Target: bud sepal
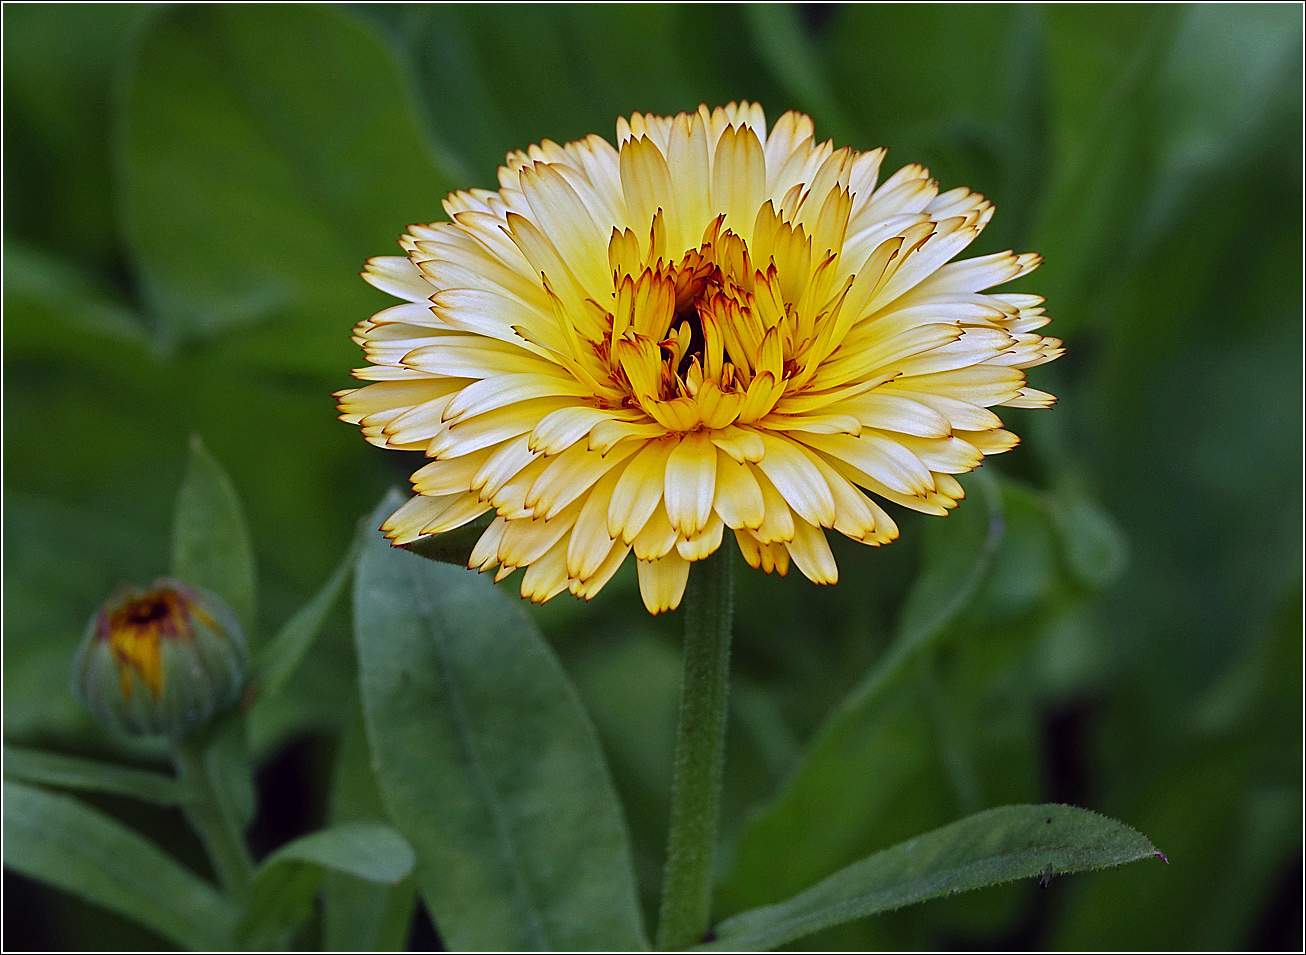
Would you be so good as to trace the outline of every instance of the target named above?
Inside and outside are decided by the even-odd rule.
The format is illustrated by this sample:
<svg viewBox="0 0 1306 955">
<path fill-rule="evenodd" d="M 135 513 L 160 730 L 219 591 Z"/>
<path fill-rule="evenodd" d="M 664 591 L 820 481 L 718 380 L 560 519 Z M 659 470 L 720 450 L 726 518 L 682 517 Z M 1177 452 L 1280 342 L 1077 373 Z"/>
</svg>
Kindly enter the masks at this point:
<svg viewBox="0 0 1306 955">
<path fill-rule="evenodd" d="M 146 592 L 126 584 L 118 589 L 90 621 L 74 665 L 73 692 L 98 719 L 134 735 L 166 735 L 176 738 L 205 723 L 240 699 L 248 667 L 248 655 L 243 630 L 234 613 L 212 592 L 168 578 L 157 579 Z"/>
</svg>

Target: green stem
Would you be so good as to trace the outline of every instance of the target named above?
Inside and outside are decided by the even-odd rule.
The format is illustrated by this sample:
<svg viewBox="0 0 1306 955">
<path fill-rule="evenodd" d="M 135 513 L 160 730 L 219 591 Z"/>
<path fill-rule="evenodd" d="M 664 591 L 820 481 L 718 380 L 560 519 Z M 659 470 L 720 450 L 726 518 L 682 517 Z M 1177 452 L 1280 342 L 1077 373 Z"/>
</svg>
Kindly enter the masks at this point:
<svg viewBox="0 0 1306 955">
<path fill-rule="evenodd" d="M 733 596 L 732 548 L 723 547 L 706 560 L 692 564 L 686 595 L 684 664 L 677 744 L 671 798 L 671 811 L 658 944 L 664 950 L 684 949 L 701 941 L 709 928 L 713 865 L 721 793 L 728 692 L 728 668 Z"/>
<path fill-rule="evenodd" d="M 254 869 L 253 863 L 239 825 L 224 808 L 199 749 L 192 740 L 182 739 L 175 742 L 174 756 L 179 778 L 193 795 L 186 807 L 186 815 L 191 825 L 203 842 L 214 869 L 227 894 L 241 901 L 247 896 Z"/>
</svg>

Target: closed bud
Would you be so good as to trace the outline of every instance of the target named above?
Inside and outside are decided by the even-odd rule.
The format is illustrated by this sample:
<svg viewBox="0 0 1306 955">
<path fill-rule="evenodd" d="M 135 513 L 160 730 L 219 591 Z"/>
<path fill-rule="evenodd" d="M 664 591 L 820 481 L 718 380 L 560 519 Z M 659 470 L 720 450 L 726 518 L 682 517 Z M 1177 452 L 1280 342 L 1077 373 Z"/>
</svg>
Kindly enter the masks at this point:
<svg viewBox="0 0 1306 955">
<path fill-rule="evenodd" d="M 91 619 L 74 665 L 73 690 L 86 707 L 102 721 L 136 735 L 168 735 L 176 738 L 207 722 L 237 701 L 244 685 L 248 654 L 241 626 L 233 613 L 214 593 L 162 577 L 146 592 L 124 584 Z"/>
</svg>

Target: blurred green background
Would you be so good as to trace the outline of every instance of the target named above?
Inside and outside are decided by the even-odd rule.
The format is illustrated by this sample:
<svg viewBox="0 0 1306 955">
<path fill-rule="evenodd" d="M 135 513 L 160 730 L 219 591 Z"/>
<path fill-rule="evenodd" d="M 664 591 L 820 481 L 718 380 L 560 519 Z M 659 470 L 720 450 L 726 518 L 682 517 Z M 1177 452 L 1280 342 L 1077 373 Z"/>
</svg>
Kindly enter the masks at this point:
<svg viewBox="0 0 1306 955">
<path fill-rule="evenodd" d="M 799 943 L 807 948 L 1182 948 L 1301 947 L 1302 611 L 1302 9 L 1296 5 L 1132 6 L 186 6 L 4 5 L 4 733 L 9 742 L 148 763 L 161 754 L 99 731 L 67 692 L 69 662 L 87 617 L 121 580 L 144 584 L 166 570 L 169 518 L 190 435 L 197 432 L 230 471 L 250 516 L 261 572 L 260 632 L 266 636 L 317 588 L 344 551 L 355 520 L 415 467 L 409 456 L 372 448 L 336 418 L 331 397 L 361 360 L 348 329 L 390 301 L 356 277 L 366 256 L 392 253 L 406 224 L 443 218 L 438 202 L 450 188 L 491 185 L 504 152 L 540 140 L 612 134 L 617 115 L 757 99 L 771 118 L 797 107 L 839 145 L 890 147 L 889 168 L 919 160 L 948 188 L 966 184 L 993 198 L 999 214 L 972 251 L 1039 250 L 1048 262 L 1020 287 L 1044 295 L 1068 356 L 1033 373 L 1033 384 L 1061 396 L 1054 411 L 1009 413 L 1024 445 L 983 468 L 1001 479 L 946 521 L 901 513 L 902 540 L 878 551 L 838 539 L 841 582 L 831 589 L 744 571 L 739 588 L 719 913 L 779 900 L 863 854 L 989 805 L 1052 800 L 1093 808 L 1145 831 L 1171 862 L 977 893 L 854 924 Z M 537 613 L 597 723 L 628 815 L 646 904 L 653 905 L 661 865 L 678 675 L 678 619 L 644 614 L 629 565 L 588 607 L 562 595 Z M 255 728 L 262 801 L 253 836 L 261 852 L 322 823 L 335 764 L 356 731 L 355 659 L 342 609 L 276 711 Z M 913 607 L 974 551 L 985 530 L 997 546 L 975 594 L 833 751 L 800 756 L 827 714 L 882 656 Z M 163 947 L 161 939 L 79 902 L 6 873 L 6 947 Z M 203 867 L 180 817 L 105 797 L 96 802 Z M 414 945 L 436 944 L 429 923 L 417 923 Z"/>
</svg>

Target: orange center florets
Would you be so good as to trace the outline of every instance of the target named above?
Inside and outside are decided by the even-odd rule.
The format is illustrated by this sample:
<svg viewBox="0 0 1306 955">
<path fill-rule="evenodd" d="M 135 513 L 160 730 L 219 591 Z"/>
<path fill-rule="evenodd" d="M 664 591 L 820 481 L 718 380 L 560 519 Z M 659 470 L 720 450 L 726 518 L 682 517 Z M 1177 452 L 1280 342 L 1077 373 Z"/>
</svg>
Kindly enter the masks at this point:
<svg viewBox="0 0 1306 955">
<path fill-rule="evenodd" d="M 647 254 L 643 255 L 632 232 L 614 233 L 608 252 L 614 276 L 613 308 L 603 316 L 610 333 L 595 347 L 609 369 L 609 384 L 624 395 L 622 406 L 643 411 L 669 431 L 680 432 L 754 422 L 769 413 L 799 370 L 795 355 L 811 342 L 811 327 L 804 339 L 798 334 L 803 325 L 797 305 L 787 297 L 774 260 L 763 269 L 755 266 L 743 238 L 723 228 L 723 216 L 710 225 L 700 246 L 673 262 L 662 255 L 656 220 Z"/>
</svg>

